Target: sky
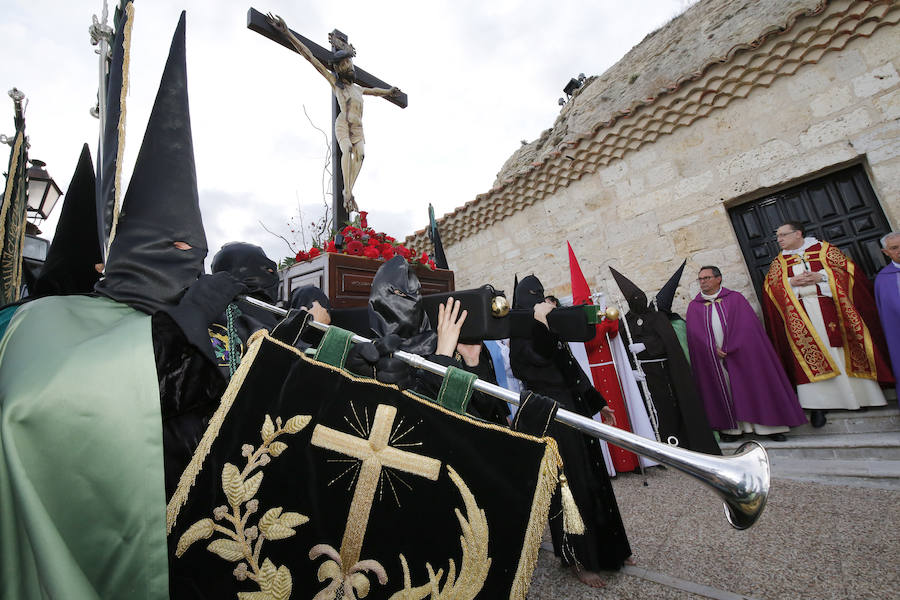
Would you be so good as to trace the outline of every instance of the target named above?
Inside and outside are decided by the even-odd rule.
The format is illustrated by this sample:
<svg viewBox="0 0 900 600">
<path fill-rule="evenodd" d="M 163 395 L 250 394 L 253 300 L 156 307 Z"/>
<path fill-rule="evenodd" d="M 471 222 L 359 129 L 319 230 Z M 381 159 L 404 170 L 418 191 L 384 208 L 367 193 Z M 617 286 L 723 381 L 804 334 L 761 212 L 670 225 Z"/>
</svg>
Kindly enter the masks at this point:
<svg viewBox="0 0 900 600">
<path fill-rule="evenodd" d="M 693 0 L 469 0 L 369 1 L 205 0 L 135 0 L 122 189 L 127 188 L 181 9 L 187 11 L 187 60 L 191 118 L 199 193 L 210 256 L 227 241 L 259 243 L 274 261 L 293 254 L 288 244 L 265 228 L 287 239 L 295 250 L 307 248 L 312 241 L 304 226 L 322 217 L 330 182 L 324 172 L 331 126 L 331 90 L 325 79 L 302 57 L 246 28 L 248 8 L 280 14 L 292 29 L 324 47 L 333 28 L 343 31 L 357 50 L 356 65 L 409 94 L 409 107 L 402 109 L 378 97 L 365 97 L 365 160 L 354 191 L 361 210 L 369 211 L 369 225 L 400 239 L 427 225 L 427 204 L 432 203 L 438 218 L 489 190 L 504 162 L 523 142 L 535 140 L 558 117 L 563 87 L 572 76 L 601 74 L 650 33 L 693 4 Z M 89 143 L 95 162 L 99 122 L 88 113 L 96 101 L 99 66 L 88 32 L 93 15 L 102 16 L 103 0 L 0 0 L 5 32 L 0 38 L 0 134 L 13 135 L 13 107 L 5 92 L 15 86 L 26 94 L 26 130 L 31 142 L 30 157 L 46 161 L 47 169 L 65 193 L 83 143 Z M 59 207 L 41 227 L 45 237 L 51 237 L 59 211 Z"/>
</svg>

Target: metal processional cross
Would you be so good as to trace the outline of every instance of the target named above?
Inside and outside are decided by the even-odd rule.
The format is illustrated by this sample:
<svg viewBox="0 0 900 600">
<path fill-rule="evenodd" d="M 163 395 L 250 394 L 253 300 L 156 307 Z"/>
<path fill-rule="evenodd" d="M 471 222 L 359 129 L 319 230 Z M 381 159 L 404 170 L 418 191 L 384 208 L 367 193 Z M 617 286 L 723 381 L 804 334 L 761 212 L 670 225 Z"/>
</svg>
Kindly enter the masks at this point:
<svg viewBox="0 0 900 600">
<path fill-rule="evenodd" d="M 333 209 L 333 230 L 338 231 L 342 223 L 349 220 L 349 214 L 343 204 L 344 179 L 341 167 L 341 152 L 334 129 L 340 110 L 336 96 L 332 93 L 332 173 Z M 339 46 L 348 44 L 347 36 L 336 30 L 328 37 L 332 40 L 332 50 L 320 46 L 291 30 L 292 34 L 305 45 L 317 60 L 330 68 L 336 63 L 335 52 Z M 266 15 L 252 8 L 248 12 L 248 28 L 284 46 L 293 51 L 297 52 L 277 29 L 270 24 Z M 380 88 L 384 89 L 393 87 L 358 67 L 354 67 L 354 82 L 364 88 Z M 398 91 L 395 95 L 382 97 L 403 109 L 407 106 L 407 94 Z"/>
</svg>

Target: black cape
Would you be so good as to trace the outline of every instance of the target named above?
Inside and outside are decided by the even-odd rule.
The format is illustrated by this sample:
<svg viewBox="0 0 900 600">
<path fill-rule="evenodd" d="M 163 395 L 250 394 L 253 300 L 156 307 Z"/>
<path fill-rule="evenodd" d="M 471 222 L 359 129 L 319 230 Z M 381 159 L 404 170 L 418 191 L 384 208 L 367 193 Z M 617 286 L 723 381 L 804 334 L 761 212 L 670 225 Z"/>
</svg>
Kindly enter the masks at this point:
<svg viewBox="0 0 900 600">
<path fill-rule="evenodd" d="M 566 566 L 577 564 L 590 571 L 619 569 L 632 553 L 603 458 L 600 442 L 554 420 L 547 431 L 557 442 L 570 488 L 585 525 L 584 535 L 564 535 L 561 503 L 558 491 L 551 500 L 550 527 L 555 552 Z M 521 380 L 529 390 L 556 400 L 561 408 L 589 417 L 600 411 L 607 404 L 582 371 L 565 342 L 560 341 L 555 333 L 536 321 L 531 338 L 511 338 L 510 361 L 514 375 Z M 532 300 L 543 300 L 543 289 L 537 290 L 536 278 L 530 276 L 523 279 L 516 291 L 518 308 Z"/>
</svg>

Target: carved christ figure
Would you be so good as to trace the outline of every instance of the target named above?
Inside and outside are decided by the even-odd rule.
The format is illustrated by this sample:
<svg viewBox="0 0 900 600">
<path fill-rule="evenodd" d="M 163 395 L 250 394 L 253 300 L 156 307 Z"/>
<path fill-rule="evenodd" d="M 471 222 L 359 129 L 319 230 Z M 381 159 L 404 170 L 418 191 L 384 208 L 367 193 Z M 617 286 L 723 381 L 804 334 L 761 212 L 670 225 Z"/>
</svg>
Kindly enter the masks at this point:
<svg viewBox="0 0 900 600">
<path fill-rule="evenodd" d="M 361 86 L 355 82 L 355 74 L 352 58 L 356 54 L 353 46 L 337 38 L 332 37 L 331 42 L 337 49 L 334 53 L 335 62 L 332 71 L 314 56 L 312 52 L 299 40 L 291 32 L 282 18 L 268 14 L 268 22 L 285 37 L 298 53 L 308 60 L 330 84 L 341 111 L 334 121 L 334 134 L 341 151 L 341 165 L 343 176 L 343 196 L 344 206 L 348 213 L 359 211 L 352 192 L 364 158 L 364 138 L 362 125 L 363 103 L 363 95 L 391 97 L 401 92 L 397 87 L 385 88 L 371 88 Z"/>
</svg>

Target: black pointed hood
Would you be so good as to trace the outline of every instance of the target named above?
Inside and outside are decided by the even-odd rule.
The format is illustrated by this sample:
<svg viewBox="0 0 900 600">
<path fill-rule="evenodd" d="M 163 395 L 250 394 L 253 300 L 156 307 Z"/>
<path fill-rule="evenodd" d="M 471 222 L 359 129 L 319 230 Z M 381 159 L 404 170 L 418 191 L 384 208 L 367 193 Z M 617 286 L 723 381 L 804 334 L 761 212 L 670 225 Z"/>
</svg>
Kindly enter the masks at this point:
<svg viewBox="0 0 900 600">
<path fill-rule="evenodd" d="M 656 295 L 656 304 L 658 309 L 666 313 L 670 313 L 675 294 L 680 282 L 686 263 L 686 258 L 677 270 Z"/>
<path fill-rule="evenodd" d="M 404 340 L 399 349 L 425 356 L 433 354 L 437 346 L 437 337 L 430 324 L 422 302 L 421 287 L 419 280 L 413 269 L 402 256 L 396 256 L 383 264 L 377 271 L 372 283 L 369 301 L 369 321 L 371 330 L 380 338 L 394 333 Z"/>
<path fill-rule="evenodd" d="M 279 279 L 277 269 L 277 264 L 266 256 L 264 251 L 260 246 L 243 242 L 229 242 L 222 246 L 212 259 L 211 266 L 212 273 L 223 272 L 229 273 L 248 288 L 247 294 L 269 303 L 273 303 L 277 301 Z"/>
<path fill-rule="evenodd" d="M 199 205 L 189 112 L 185 56 L 185 13 L 182 12 L 172 43 L 160 86 L 124 202 L 106 265 L 105 276 L 94 289 L 101 294 L 151 314 L 165 307 L 177 304 L 185 289 L 202 273 L 207 247 Z M 191 249 L 179 249 L 175 243 L 187 244 Z"/>
<path fill-rule="evenodd" d="M 638 314 L 642 314 L 648 311 L 648 304 L 645 292 L 637 286 L 625 276 L 613 268 L 609 267 L 612 274 L 617 284 L 631 311 Z"/>
<path fill-rule="evenodd" d="M 545 296 L 542 284 L 537 277 L 533 275 L 529 275 L 522 279 L 521 282 L 517 282 L 514 290 L 513 309 L 525 309 L 529 310 L 533 309 L 535 305 L 544 301 Z"/>
<path fill-rule="evenodd" d="M 88 145 L 84 144 L 74 173 L 63 202 L 58 224 L 44 264 L 38 278 L 30 289 L 32 296 L 79 294 L 90 293 L 100 276 L 95 266 L 102 262 L 95 210 L 95 175 Z"/>
</svg>

